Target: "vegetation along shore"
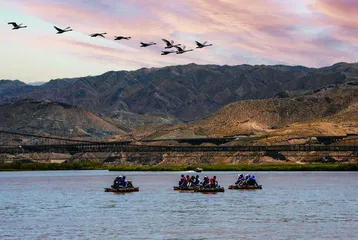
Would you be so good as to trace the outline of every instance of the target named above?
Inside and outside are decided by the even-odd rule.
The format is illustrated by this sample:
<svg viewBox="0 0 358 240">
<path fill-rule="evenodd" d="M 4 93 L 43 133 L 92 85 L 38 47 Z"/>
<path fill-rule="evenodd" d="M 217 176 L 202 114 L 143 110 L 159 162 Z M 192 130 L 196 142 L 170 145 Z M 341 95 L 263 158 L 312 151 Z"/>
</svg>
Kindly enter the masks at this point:
<svg viewBox="0 0 358 240">
<path fill-rule="evenodd" d="M 98 170 L 121 171 L 188 171 L 193 170 L 196 168 L 201 168 L 205 171 L 358 171 L 358 164 L 353 163 L 347 164 L 319 164 L 291 165 L 277 165 L 279 164 L 271 165 L 215 165 L 193 166 L 130 166 L 126 165 L 113 167 L 109 167 L 100 163 L 88 161 L 84 162 L 76 163 L 23 163 L 19 162 L 7 163 L 0 163 L 0 171 L 31 171 L 54 170 Z"/>
</svg>

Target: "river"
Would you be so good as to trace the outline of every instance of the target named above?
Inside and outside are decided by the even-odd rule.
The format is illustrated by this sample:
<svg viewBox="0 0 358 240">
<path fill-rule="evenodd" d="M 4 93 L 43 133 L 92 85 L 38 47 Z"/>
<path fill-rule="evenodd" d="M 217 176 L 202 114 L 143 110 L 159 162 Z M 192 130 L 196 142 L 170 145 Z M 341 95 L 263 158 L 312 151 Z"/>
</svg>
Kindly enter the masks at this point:
<svg viewBox="0 0 358 240">
<path fill-rule="evenodd" d="M 0 172 L 0 239 L 267 239 L 358 239 L 358 173 L 354 172 L 255 172 L 258 182 L 263 185 L 263 189 L 250 191 L 229 190 L 226 188 L 236 180 L 237 172 L 210 172 L 200 173 L 201 179 L 206 174 L 210 176 L 216 175 L 220 185 L 225 187 L 225 193 L 208 194 L 176 192 L 171 189 L 178 182 L 181 172 L 126 172 L 92 171 L 38 171 L 34 172 Z M 120 174 L 126 175 L 128 180 L 132 180 L 134 185 L 140 187 L 140 192 L 121 194 L 104 192 L 104 188 L 111 185 L 115 176 Z"/>
</svg>

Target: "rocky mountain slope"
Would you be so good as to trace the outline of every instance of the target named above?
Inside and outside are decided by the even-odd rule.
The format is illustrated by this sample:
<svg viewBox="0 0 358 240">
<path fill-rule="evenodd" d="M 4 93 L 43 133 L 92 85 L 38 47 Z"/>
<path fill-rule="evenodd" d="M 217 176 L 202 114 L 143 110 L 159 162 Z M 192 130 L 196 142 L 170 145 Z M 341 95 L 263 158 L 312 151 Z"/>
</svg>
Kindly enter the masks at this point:
<svg viewBox="0 0 358 240">
<path fill-rule="evenodd" d="M 167 123 L 184 122 L 201 119 L 213 113 L 220 108 L 230 103 L 242 100 L 271 98 L 276 95 L 282 97 L 296 96 L 310 93 L 314 90 L 326 86 L 340 84 L 354 80 L 358 77 L 358 64 L 339 63 L 329 67 L 316 69 L 299 66 L 285 66 L 279 65 L 273 66 L 255 65 L 257 66 L 243 65 L 235 66 L 199 65 L 193 64 L 160 68 L 142 69 L 135 71 L 108 72 L 99 76 L 53 80 L 43 85 L 29 88 L 22 86 L 0 87 L 5 94 L 0 93 L 0 103 L 9 102 L 21 99 L 28 98 L 39 100 L 49 99 L 81 107 L 98 114 L 103 114 L 108 117 L 115 116 L 119 113 L 138 114 L 152 117 L 150 121 Z"/>
<path fill-rule="evenodd" d="M 0 103 L 3 102 L 10 102 L 15 101 L 20 97 L 17 97 L 27 93 L 28 93 L 34 90 L 36 87 L 26 84 L 18 80 L 13 80 L 15 81 L 9 80 L 0 80 Z"/>
<path fill-rule="evenodd" d="M 244 134 L 251 135 L 265 135 L 290 137 L 296 136 L 343 135 L 350 133 L 358 133 L 358 81 L 318 89 L 312 94 L 289 98 L 275 98 L 259 100 L 249 100 L 232 103 L 222 108 L 206 119 L 189 124 L 181 124 L 169 128 L 161 134 L 157 133 L 156 137 L 172 136 L 174 132 L 179 134 L 190 130 L 197 135 L 202 135 L 214 137 L 223 136 L 240 135 Z"/>
<path fill-rule="evenodd" d="M 26 133 L 30 133 L 43 135 L 47 135 L 69 137 L 102 137 L 110 135 L 120 135 L 125 133 L 115 125 L 96 115 L 88 111 L 66 104 L 53 102 L 48 100 L 44 101 L 23 100 L 18 102 L 0 105 L 0 129 L 2 130 Z"/>
</svg>

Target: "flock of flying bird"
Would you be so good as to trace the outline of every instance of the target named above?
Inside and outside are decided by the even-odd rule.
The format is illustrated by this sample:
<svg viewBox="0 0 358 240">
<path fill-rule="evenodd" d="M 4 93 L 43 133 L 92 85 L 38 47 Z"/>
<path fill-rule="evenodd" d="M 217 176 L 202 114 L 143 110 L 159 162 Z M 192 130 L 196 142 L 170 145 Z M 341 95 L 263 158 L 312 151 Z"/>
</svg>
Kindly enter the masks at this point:
<svg viewBox="0 0 358 240">
<path fill-rule="evenodd" d="M 166 46 L 165 49 L 175 48 L 177 50 L 167 50 L 161 51 L 161 55 L 167 55 L 172 53 L 181 54 L 185 53 L 186 52 L 193 51 L 193 49 L 186 49 L 186 46 L 181 46 L 181 44 L 174 44 L 173 40 L 169 41 L 165 39 L 161 39 L 165 42 Z M 67 27 L 62 29 L 58 27 L 54 26 L 54 27 L 57 31 L 56 35 L 57 34 L 61 34 L 74 30 L 70 28 L 72 27 Z M 17 24 L 16 22 L 9 22 L 8 24 L 12 25 L 13 26 L 12 30 L 16 30 L 21 28 L 25 28 L 28 26 L 24 26 L 21 22 L 21 24 Z M 195 42 L 197 46 L 196 48 L 202 48 L 210 46 L 212 46 L 212 44 L 207 44 L 207 41 L 201 43 L 197 41 L 195 41 Z M 154 42 L 140 42 L 141 46 L 139 47 L 148 47 L 157 44 Z M 100 37 L 105 38 L 106 33 L 94 33 L 89 35 L 89 36 L 94 37 Z M 122 39 L 128 40 L 132 38 L 130 37 L 118 36 L 115 36 L 114 40 L 124 40 Z"/>
</svg>

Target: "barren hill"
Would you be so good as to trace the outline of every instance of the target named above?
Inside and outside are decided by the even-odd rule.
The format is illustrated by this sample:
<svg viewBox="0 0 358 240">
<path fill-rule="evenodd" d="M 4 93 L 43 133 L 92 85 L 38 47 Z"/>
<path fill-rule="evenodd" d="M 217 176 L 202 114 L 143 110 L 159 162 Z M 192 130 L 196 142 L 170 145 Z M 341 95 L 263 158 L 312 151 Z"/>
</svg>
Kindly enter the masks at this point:
<svg viewBox="0 0 358 240">
<path fill-rule="evenodd" d="M 125 133 L 122 130 L 100 117 L 88 111 L 66 104 L 53 102 L 48 100 L 44 101 L 23 100 L 15 103 L 0 105 L 0 129 L 10 131 L 47 135 L 70 137 L 101 137 L 109 135 L 121 134 Z"/>
<path fill-rule="evenodd" d="M 349 82 L 351 83 L 319 89 L 313 94 L 291 98 L 274 98 L 262 100 L 249 100 L 232 103 L 222 108 L 211 116 L 201 121 L 186 125 L 178 125 L 168 129 L 168 132 L 174 132 L 191 130 L 198 135 L 217 136 L 222 136 L 246 134 L 267 134 L 281 136 L 286 136 L 299 135 L 303 136 L 326 135 L 342 135 L 350 132 L 354 132 L 358 133 L 358 89 L 357 82 Z"/>
<path fill-rule="evenodd" d="M 135 71 L 111 71 L 98 76 L 93 76 L 69 79 L 62 79 L 52 80 L 48 83 L 25 90 L 23 86 L 16 86 L 14 91 L 10 91 L 6 95 L 0 94 L 0 102 L 7 102 L 27 98 L 39 100 L 50 99 L 54 101 L 63 102 L 86 109 L 97 114 L 104 114 L 108 117 L 117 116 L 119 112 L 124 112 L 130 115 L 138 114 L 152 117 L 149 121 L 168 123 L 169 122 L 184 122 L 203 119 L 227 104 L 243 100 L 272 98 L 276 95 L 288 97 L 311 93 L 315 89 L 330 85 L 335 85 L 354 80 L 358 77 L 358 64 L 339 63 L 329 67 L 317 69 L 298 66 L 288 66 L 278 65 L 274 66 L 254 65 L 223 66 L 213 65 L 199 65 L 193 64 L 160 68 L 142 69 Z"/>
</svg>

